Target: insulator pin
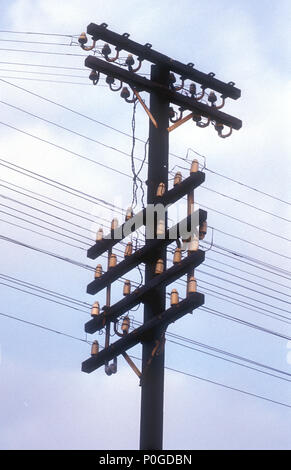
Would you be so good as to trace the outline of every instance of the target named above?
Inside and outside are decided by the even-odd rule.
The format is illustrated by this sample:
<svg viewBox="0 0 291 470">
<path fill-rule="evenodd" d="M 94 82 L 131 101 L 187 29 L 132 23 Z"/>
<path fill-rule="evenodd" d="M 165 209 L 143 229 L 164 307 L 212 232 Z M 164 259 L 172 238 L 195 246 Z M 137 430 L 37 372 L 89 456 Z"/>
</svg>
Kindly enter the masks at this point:
<svg viewBox="0 0 291 470">
<path fill-rule="evenodd" d="M 95 271 L 95 279 L 98 278 L 100 278 L 102 275 L 102 265 L 100 264 L 98 264 Z"/>
<path fill-rule="evenodd" d="M 91 311 L 91 316 L 94 317 L 99 315 L 100 313 L 100 306 L 98 301 L 95 301 L 93 305 Z"/>
<path fill-rule="evenodd" d="M 91 350 L 91 356 L 93 357 L 98 355 L 99 351 L 99 344 L 97 340 L 96 340 L 92 343 Z"/>
<path fill-rule="evenodd" d="M 124 283 L 123 291 L 123 295 L 125 296 L 130 294 L 131 292 L 131 282 L 128 280 L 127 279 Z"/>
<path fill-rule="evenodd" d="M 170 300 L 171 306 L 177 305 L 179 302 L 179 298 L 178 291 L 175 289 L 174 288 L 171 292 L 171 298 Z"/>
</svg>

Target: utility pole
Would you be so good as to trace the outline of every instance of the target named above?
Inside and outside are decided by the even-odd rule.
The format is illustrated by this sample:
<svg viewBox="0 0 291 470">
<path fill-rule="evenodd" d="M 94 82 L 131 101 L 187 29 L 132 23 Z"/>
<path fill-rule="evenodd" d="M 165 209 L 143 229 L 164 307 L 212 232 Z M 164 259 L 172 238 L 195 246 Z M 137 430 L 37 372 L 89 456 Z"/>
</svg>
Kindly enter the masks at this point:
<svg viewBox="0 0 291 470">
<path fill-rule="evenodd" d="M 103 60 L 93 56 L 86 57 L 85 65 L 91 69 L 90 78 L 96 86 L 101 73 L 106 75 L 106 81 L 112 91 L 121 91 L 121 95 L 127 102 L 132 103 L 138 100 L 150 118 L 147 191 L 147 207 L 118 227 L 111 226 L 111 233 L 105 237 L 99 234 L 95 244 L 88 251 L 87 256 L 93 260 L 107 251 L 109 259 L 107 272 L 103 273 L 99 264 L 96 269 L 95 280 L 88 285 L 87 292 L 93 295 L 105 288 L 110 293 L 111 284 L 140 263 L 145 262 L 145 284 L 131 293 L 128 282 L 124 288 L 124 298 L 110 307 L 110 295 L 101 313 L 98 301 L 94 303 L 91 314 L 92 319 L 85 324 L 85 332 L 92 334 L 105 328 L 107 333 L 105 348 L 100 352 L 97 340 L 93 344 L 90 358 L 83 362 L 82 371 L 89 373 L 104 365 L 107 374 L 116 373 L 118 356 L 122 355 L 140 379 L 141 393 L 140 450 L 161 450 L 163 445 L 163 432 L 165 333 L 168 325 L 202 305 L 204 301 L 204 295 L 196 291 L 194 269 L 204 261 L 205 252 L 198 248 L 198 238 L 204 239 L 207 213 L 199 209 L 198 218 L 199 236 L 193 233 L 194 189 L 204 182 L 205 176 L 198 168 L 198 161 L 194 165 L 189 177 L 182 181 L 180 175 L 172 189 L 168 188 L 169 133 L 190 119 L 200 128 L 213 124 L 218 136 L 224 138 L 230 136 L 233 129 L 238 130 L 242 124 L 240 120 L 221 111 L 227 97 L 234 99 L 240 98 L 240 90 L 234 87 L 234 82 L 225 83 L 216 79 L 213 73 L 206 74 L 195 69 L 192 63 L 185 65 L 153 50 L 151 44 L 142 45 L 130 40 L 127 33 L 120 35 L 108 29 L 106 24 L 97 25 L 92 23 L 87 27 L 87 33 L 92 36 L 92 46 L 85 46 L 88 40 L 85 33 L 80 34 L 79 43 L 84 50 L 94 50 L 99 39 L 106 41 L 102 50 Z M 114 259 L 110 262 L 113 247 L 128 235 L 128 223 L 132 233 L 145 224 L 147 233 L 147 209 L 160 203 L 165 207 L 187 195 L 187 218 L 169 229 L 166 210 L 164 221 L 164 239 L 158 236 L 158 222 L 155 218 L 153 238 L 146 238 L 145 245 L 133 253 L 129 242 L 126 249 L 124 261 L 117 264 Z M 123 318 L 122 333 L 118 333 L 118 322 L 121 316 L 140 303 L 144 303 L 144 321 L 142 326 L 131 331 L 128 316 Z M 187 290 L 185 299 L 180 300 L 176 289 L 172 291 L 170 308 L 166 308 L 166 286 L 178 279 L 187 273 Z M 127 354 L 127 350 L 140 343 L 142 344 L 142 370 L 140 371 Z M 136 73 L 145 60 L 152 62 L 150 80 Z M 167 268 L 167 247 L 176 240 L 178 247 L 175 251 L 173 266 Z M 114 64 L 118 60 L 121 49 L 130 53 L 124 65 L 128 70 Z M 182 260 L 179 238 L 188 243 L 187 256 Z M 110 323 L 120 339 L 109 345 Z M 183 238 L 181 223 L 192 226 L 190 237 Z M 149 110 L 141 98 L 140 92 L 150 93 L 150 105 Z M 208 104 L 203 102 L 207 87 L 211 90 L 208 94 Z M 217 105 L 217 97 L 213 90 L 221 93 L 221 103 Z M 175 73 L 180 75 L 181 85 L 177 87 Z M 173 109 L 170 104 L 179 106 L 178 118 Z M 193 80 L 186 92 L 185 80 Z M 111 56 L 110 44 L 115 46 L 115 55 Z M 134 68 L 134 54 L 139 65 Z M 128 84 L 132 92 L 132 99 L 128 88 L 122 86 Z M 197 92 L 196 83 L 201 84 L 201 90 Z M 191 114 L 182 116 L 187 109 Z M 225 125 L 230 129 L 224 133 Z M 116 86 L 116 79 L 121 84 Z M 177 235 L 172 239 L 172 232 Z"/>
<path fill-rule="evenodd" d="M 140 449 L 162 449 L 163 440 L 164 374 L 164 348 L 161 347 L 159 353 L 152 362 L 151 367 L 146 368 L 147 362 L 155 346 L 155 341 L 162 341 L 163 332 L 160 328 L 155 333 L 152 340 L 143 343 L 142 364 L 143 378 L 141 384 L 141 410 L 140 433 Z M 169 101 L 153 91 L 150 96 L 150 113 L 157 118 L 159 127 L 157 129 L 150 120 L 149 139 L 147 204 L 155 204 L 156 192 L 160 182 L 164 182 L 166 192 L 168 188 L 168 169 L 169 135 L 167 128 L 169 127 Z M 157 291 L 153 297 L 144 303 L 144 323 L 165 310 L 165 301 L 166 297 L 165 286 Z M 169 84 L 169 68 L 153 65 L 151 69 L 151 80 L 165 86 Z M 151 261 L 147 261 L 145 267 L 145 284 L 155 277 L 155 264 Z M 158 254 L 158 259 L 162 259 L 166 269 L 167 259 L 166 247 L 162 247 Z"/>
</svg>

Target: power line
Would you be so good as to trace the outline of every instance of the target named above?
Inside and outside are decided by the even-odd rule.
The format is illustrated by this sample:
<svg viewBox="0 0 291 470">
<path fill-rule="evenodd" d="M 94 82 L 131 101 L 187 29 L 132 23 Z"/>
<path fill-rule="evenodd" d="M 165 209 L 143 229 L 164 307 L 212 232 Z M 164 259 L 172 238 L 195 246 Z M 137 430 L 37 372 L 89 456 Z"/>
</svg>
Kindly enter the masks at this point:
<svg viewBox="0 0 291 470">
<path fill-rule="evenodd" d="M 5 164 L 1 163 L 0 164 L 10 169 L 45 183 L 69 193 L 86 200 L 89 202 L 95 202 L 96 199 L 98 203 L 101 202 L 106 205 L 108 205 L 107 201 L 91 196 L 88 194 L 75 189 L 51 179 L 30 171 L 11 163 L 6 161 L 7 160 L 0 159 L 0 161 L 10 164 L 11 165 L 7 167 Z M 287 273 L 287 271 L 278 268 L 256 259 L 234 251 L 235 250 L 229 250 L 225 248 L 218 245 L 214 245 L 221 250 L 227 251 L 233 255 L 236 256 L 236 260 L 252 266 L 254 265 L 244 260 L 246 259 L 250 260 L 258 264 L 260 264 L 265 267 L 257 266 L 253 266 L 260 269 L 275 275 L 288 279 L 290 279 L 283 275 Z M 280 271 L 280 274 L 274 272 L 270 272 L 266 267 Z M 234 259 L 233 257 L 224 253 L 216 252 L 222 255 Z M 18 169 L 21 169 L 31 174 L 27 175 Z M 116 209 L 117 208 L 109 203 L 109 207 Z M 75 194 L 67 189 L 71 189 L 77 193 L 79 194 Z M 51 183 L 55 183 L 61 186 L 60 188 Z M 35 175 L 36 175 L 43 179 L 38 179 Z M 90 199 L 86 199 L 84 195 L 90 198 Z M 11 166 L 16 167 L 11 169 Z M 216 251 L 213 247 L 212 250 Z M 91 198 L 95 200 L 91 201 Z M 208 242 L 204 242 L 208 244 Z"/>
<path fill-rule="evenodd" d="M 218 382 L 208 379 L 183 371 L 166 366 L 165 368 L 174 372 L 209 383 L 234 391 L 250 396 L 261 399 L 268 402 L 286 407 L 291 409 L 291 405 L 281 402 L 253 393 Z M 75 340 L 80 341 L 84 343 L 91 344 L 90 342 L 84 339 L 73 336 L 66 333 L 43 326 L 17 317 L 0 312 L 1 316 L 32 326 L 45 330 L 49 332 L 63 336 Z M 130 357 L 136 360 L 142 360 L 139 358 L 131 355 Z"/>
<path fill-rule="evenodd" d="M 10 166 L 0 163 L 0 165 L 21 174 L 51 186 L 87 201 L 95 204 L 97 203 L 101 203 L 107 206 L 111 209 L 120 209 L 124 214 L 125 211 L 111 203 L 102 199 L 84 192 L 72 187 L 59 182 L 55 180 L 39 174 L 30 170 L 24 168 L 1 158 L 0 159 L 1 162 L 4 162 Z M 30 174 L 23 173 L 25 172 Z"/>
<path fill-rule="evenodd" d="M 255 324 L 234 316 L 215 310 L 208 307 L 202 306 L 201 309 L 212 315 L 215 315 L 224 319 L 238 323 L 255 329 L 278 337 L 286 340 L 290 340 L 291 338 L 288 336 L 274 331 Z"/>
<path fill-rule="evenodd" d="M 25 110 L 22 108 L 15 106 L 4 101 L 0 100 L 0 103 L 22 112 L 35 118 L 47 123 L 78 136 L 85 139 L 95 143 L 111 150 L 117 151 L 119 153 L 127 157 L 130 157 L 130 154 L 121 150 L 103 143 L 97 140 L 79 133 L 52 121 Z M 135 158 L 140 161 L 144 161 L 142 159 L 135 157 Z"/>
<path fill-rule="evenodd" d="M 74 85 L 89 86 L 93 86 L 89 83 L 86 83 L 71 81 L 58 80 L 48 79 L 37 78 L 25 77 L 14 76 L 0 75 L 0 77 L 19 80 L 23 81 L 33 81 L 50 83 L 54 83 L 67 84 Z M 108 87 L 105 85 L 101 85 L 100 83 L 99 87 Z"/>
<path fill-rule="evenodd" d="M 253 304 L 244 301 L 239 299 L 236 299 L 232 297 L 213 290 L 205 287 L 203 287 L 203 292 L 206 292 L 210 296 L 226 302 L 240 307 L 245 309 L 248 311 L 253 311 L 259 314 L 276 320 L 286 324 L 291 325 L 291 320 L 286 317 L 275 313 L 262 307 L 256 306 L 254 308 Z"/>
<path fill-rule="evenodd" d="M 223 216 L 239 222 L 261 231 L 262 231 L 271 235 L 289 242 L 291 242 L 291 240 L 290 239 L 277 234 L 272 232 L 268 230 L 240 219 L 224 212 L 222 212 L 204 205 L 200 206 L 203 207 L 214 212 Z"/>
<path fill-rule="evenodd" d="M 24 88 L 9 82 L 5 80 L 1 79 L 1 81 L 7 84 L 39 98 L 73 113 L 98 124 L 106 127 L 121 134 L 131 138 L 131 135 L 125 132 L 119 130 L 113 127 L 93 118 L 88 116 L 73 109 L 56 102 L 50 99 L 30 91 Z M 290 204 L 289 203 L 269 194 L 251 186 L 221 174 L 205 166 L 204 169 L 217 175 L 221 177 L 229 180 L 235 183 L 274 199 L 278 200 L 283 203 Z M 171 153 L 169 154 L 185 162 L 187 160 L 180 156 Z M 201 154 L 196 151 L 191 149 L 194 153 L 201 157 L 206 158 Z M 145 143 L 145 141 L 135 136 L 135 140 Z M 258 210 L 260 210 L 260 208 L 253 206 Z M 207 190 L 212 190 L 212 188 L 207 188 Z M 272 213 L 273 217 L 277 215 Z"/>
<path fill-rule="evenodd" d="M 64 147 L 47 140 L 40 137 L 32 134 L 28 132 L 15 127 L 4 122 L 0 121 L 0 125 L 1 124 L 9 128 L 21 133 L 52 146 L 59 149 L 64 151 L 72 155 L 90 162 L 102 167 L 108 170 L 110 170 L 119 174 L 123 176 L 130 177 L 128 174 L 99 162 L 83 155 L 68 149 Z M 109 146 L 107 147 L 113 150 L 114 150 L 114 148 Z"/>
<path fill-rule="evenodd" d="M 68 34 L 50 33 L 38 32 L 24 31 L 20 31 L 4 30 L 0 30 L 0 33 L 20 34 L 34 35 L 49 36 L 66 37 L 71 38 L 76 37 L 77 39 L 79 35 L 77 34 Z"/>
<path fill-rule="evenodd" d="M 32 53 L 49 55 L 66 56 L 80 57 L 84 57 L 84 55 L 83 54 L 71 53 L 58 52 L 46 51 L 41 51 L 21 49 L 17 49 L 13 48 L 14 49 L 8 48 L 0 48 L 1 51 L 13 52 L 17 52 Z"/>
<path fill-rule="evenodd" d="M 215 227 L 210 227 L 212 228 L 217 232 L 221 233 L 225 235 L 239 240 L 256 247 L 257 248 L 259 248 L 263 250 L 271 253 L 277 255 L 286 259 L 291 259 L 291 257 L 282 254 L 276 251 L 272 250 L 269 249 L 258 244 L 232 234 L 226 232 L 219 229 Z M 219 247 L 218 246 L 218 245 L 213 244 L 213 246 Z"/>
<path fill-rule="evenodd" d="M 225 175 L 223 175 L 220 173 L 216 171 L 212 170 L 207 167 L 205 167 L 205 170 L 216 175 L 229 181 L 231 181 L 246 188 L 264 195 L 271 198 L 288 205 L 291 205 L 291 203 L 275 196 L 246 184 Z"/>
<path fill-rule="evenodd" d="M 66 46 L 73 47 L 78 45 L 76 42 L 75 44 L 69 43 L 59 43 L 55 42 L 37 41 L 18 40 L 14 39 L 6 39 L 0 38 L 0 42 L 18 43 L 29 44 L 45 45 L 60 46 Z"/>
<path fill-rule="evenodd" d="M 236 361 L 219 356 L 215 354 L 210 353 L 210 352 L 195 348 L 172 340 L 167 340 L 171 343 L 188 349 L 194 351 L 199 352 L 206 355 L 220 359 L 229 363 L 235 364 L 248 369 L 267 375 L 287 382 L 291 382 L 291 380 L 279 376 L 269 372 L 263 371 L 255 367 L 249 366 L 245 364 L 240 363 Z M 254 361 L 246 361 L 251 363 Z"/>
<path fill-rule="evenodd" d="M 216 348 L 196 341 L 185 337 L 169 333 L 167 336 L 173 337 L 187 342 L 210 350 L 214 352 L 228 356 L 232 358 L 240 360 L 247 363 L 261 367 L 274 372 L 278 372 L 284 375 L 291 376 L 289 373 L 258 362 L 249 359 L 242 356 L 231 353 L 227 351 Z M 82 305 L 91 306 L 88 303 L 79 301 L 76 299 L 51 291 L 49 291 L 33 284 L 23 281 L 7 276 L 1 274 L 0 277 L 6 279 L 7 277 L 9 282 L 13 282 L 20 285 L 30 289 L 33 289 L 39 292 L 51 295 L 59 299 L 69 301 L 78 305 Z M 66 305 L 57 301 L 55 301 L 33 293 L 22 290 L 24 289 L 15 288 L 16 289 L 34 296 L 36 296 L 52 302 L 66 306 L 70 308 L 74 308 L 70 305 Z M 204 351 L 198 350 L 192 347 L 176 342 L 172 340 L 168 340 L 171 342 L 179 345 L 183 347 L 201 352 L 206 354 L 210 354 Z M 264 372 L 258 369 L 252 368 L 252 369 L 265 374 L 284 380 L 291 381 L 274 375 L 267 372 Z M 234 362 L 235 364 L 250 368 L 250 367 L 241 364 L 219 356 L 212 354 L 213 356 L 230 362 Z M 77 309 L 73 309 L 81 312 L 85 311 Z M 10 287 L 14 288 L 15 287 L 6 285 Z M 140 323 L 135 321 L 138 325 Z"/>
<path fill-rule="evenodd" d="M 30 193 L 35 194 L 42 197 L 55 202 L 64 206 L 65 208 L 60 207 L 43 200 L 16 190 L 7 186 L 0 184 L 4 188 L 25 196 L 42 203 L 50 206 L 56 209 L 61 210 L 65 212 L 93 223 L 97 220 L 90 219 L 74 212 L 68 211 L 68 208 L 73 209 L 77 209 L 70 205 L 69 205 L 48 197 L 44 195 L 27 189 L 4 180 L 0 179 L 0 181 L 7 183 L 13 186 L 24 190 Z M 212 258 L 208 255 L 207 259 L 236 270 L 261 279 L 288 289 L 290 288 L 285 285 L 257 274 L 258 273 L 252 273 L 249 271 L 243 270 L 239 268 L 220 261 L 216 259 Z M 278 291 L 276 290 L 258 283 L 254 281 L 249 281 L 249 280 L 220 269 L 205 263 L 205 266 L 230 275 L 246 281 L 247 282 L 252 282 L 252 283 L 276 292 Z M 109 219 L 104 219 L 98 215 L 98 218 L 106 222 L 110 223 Z M 92 215 L 89 213 L 78 209 L 79 211 L 88 215 Z M 283 295 L 290 297 L 287 293 L 279 292 Z"/>
<path fill-rule="evenodd" d="M 129 154 L 118 149 L 114 147 L 109 146 L 101 142 L 67 128 L 52 121 L 39 116 L 33 113 L 31 113 L 21 108 L 1 100 L 0 102 L 5 105 L 29 115 L 40 120 L 50 124 L 67 131 L 73 134 L 103 146 L 114 150 L 120 153 L 125 156 L 130 156 Z M 224 216 L 232 219 L 256 229 L 264 232 L 281 239 L 291 242 L 291 240 L 287 238 L 250 223 L 220 211 L 211 208 L 207 206 L 203 205 L 202 207 Z M 56 146 L 59 148 L 82 158 L 88 159 L 88 158 L 75 153 L 68 150 L 63 147 Z M 44 140 L 38 137 L 31 134 L 27 134 L 32 137 L 50 144 L 55 146 L 57 145 L 49 141 Z M 271 251 L 271 252 L 283 257 L 286 257 L 286 255 L 282 255 L 277 252 Z M 21 132 L 27 133 L 13 127 L 12 128 Z M 134 157 L 141 161 L 143 161 L 140 158 Z M 263 249 L 270 251 L 270 250 L 260 247 Z M 108 170 L 109 167 L 105 166 Z M 115 170 L 111 167 L 112 171 Z M 123 175 L 127 175 L 124 172 Z M 98 164 L 95 160 L 94 162 Z M 104 166 L 102 163 L 101 166 Z M 88 160 L 92 161 L 91 159 Z"/>
<path fill-rule="evenodd" d="M 59 69 L 72 70 L 76 70 L 83 71 L 88 73 L 88 71 L 86 68 L 65 66 L 53 65 L 37 64 L 25 63 L 21 62 L 21 63 L 18 62 L 0 61 L 0 64 L 13 65 L 27 66 L 34 67 Z M 14 86 L 14 84 L 10 83 L 11 86 Z M 28 90 L 25 91 L 29 92 Z"/>
<path fill-rule="evenodd" d="M 241 200 L 225 194 L 213 189 L 214 188 L 209 188 L 208 186 L 202 185 L 201 188 L 219 195 L 223 197 L 227 198 L 241 204 L 254 209 L 271 216 L 287 222 L 291 222 L 291 220 L 274 213 L 265 210 L 252 204 L 246 202 Z"/>
</svg>

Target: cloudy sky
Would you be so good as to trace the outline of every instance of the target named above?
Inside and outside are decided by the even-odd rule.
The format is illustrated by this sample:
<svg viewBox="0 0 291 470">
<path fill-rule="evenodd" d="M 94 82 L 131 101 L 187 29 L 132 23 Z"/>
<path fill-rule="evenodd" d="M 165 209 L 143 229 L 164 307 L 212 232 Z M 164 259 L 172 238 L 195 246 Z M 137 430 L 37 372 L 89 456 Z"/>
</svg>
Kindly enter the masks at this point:
<svg viewBox="0 0 291 470">
<path fill-rule="evenodd" d="M 1 179 L 0 210 L 1 290 L 0 327 L 1 358 L 0 447 L 6 449 L 138 449 L 140 392 L 137 378 L 121 358 L 118 363 L 118 374 L 108 378 L 101 369 L 89 375 L 80 372 L 80 364 L 91 352 L 83 328 L 93 299 L 105 304 L 103 292 L 96 299 L 86 294 L 86 286 L 92 279 L 95 263 L 86 258 L 86 250 L 94 241 L 94 234 L 101 224 L 105 230 L 113 216 L 122 216 L 109 203 L 125 210 L 130 204 L 132 195 L 130 158 L 132 107 L 108 89 L 103 78 L 95 88 L 89 81 L 84 62 L 87 54 L 77 46 L 77 36 L 92 22 L 106 22 L 113 31 L 130 33 L 133 40 L 153 43 L 153 48 L 185 63 L 194 62 L 199 71 L 212 72 L 224 82 L 234 81 L 243 94 L 239 101 L 227 100 L 225 111 L 242 119 L 244 127 L 227 139 L 220 139 L 212 127 L 200 129 L 189 121 L 170 135 L 170 169 L 180 169 L 185 177 L 195 152 L 206 157 L 206 188 L 197 189 L 197 202 L 208 210 L 209 231 L 204 247 L 208 248 L 213 233 L 213 248 L 207 254 L 207 262 L 197 272 L 199 290 L 206 295 L 205 307 L 177 322 L 168 330 L 184 339 L 169 337 L 166 346 L 165 407 L 164 448 L 169 449 L 290 449 L 290 400 L 291 349 L 287 339 L 214 315 L 213 310 L 286 336 L 291 337 L 289 300 L 290 272 L 290 159 L 290 120 L 287 104 L 290 99 L 290 2 L 222 0 L 168 2 L 92 1 L 21 0 L 6 2 L 0 0 Z M 141 108 L 137 106 L 135 158 L 143 158 L 148 129 L 147 117 Z M 120 300 L 123 284 L 115 282 L 112 301 Z M 141 311 L 131 312 L 132 319 L 142 321 Z M 221 387 L 214 382 L 248 392 L 252 395 Z M 177 283 L 180 297 L 185 296 L 185 286 Z M 23 320 L 55 330 L 49 331 L 18 320 Z M 258 190 L 241 185 L 218 175 L 223 175 Z M 139 347 L 131 351 L 136 358 L 141 356 Z M 132 272 L 131 279 L 139 282 L 139 273 Z M 144 75 L 150 71 L 148 63 L 143 69 Z M 140 175 L 146 180 L 146 165 Z M 101 346 L 105 336 L 99 336 Z"/>
</svg>

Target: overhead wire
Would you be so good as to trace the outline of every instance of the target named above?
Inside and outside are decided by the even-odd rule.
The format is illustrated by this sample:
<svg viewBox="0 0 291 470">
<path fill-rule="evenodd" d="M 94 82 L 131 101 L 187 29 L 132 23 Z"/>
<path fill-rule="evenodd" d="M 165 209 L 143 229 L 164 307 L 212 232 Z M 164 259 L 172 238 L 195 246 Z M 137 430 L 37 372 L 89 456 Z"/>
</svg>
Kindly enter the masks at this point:
<svg viewBox="0 0 291 470">
<path fill-rule="evenodd" d="M 166 369 L 189 377 L 219 386 L 229 390 L 238 392 L 243 394 L 249 396 L 256 398 L 275 404 L 279 405 L 284 407 L 291 408 L 291 405 L 257 394 L 252 393 L 245 390 L 234 387 L 209 379 L 183 371 L 167 366 L 165 366 Z M 84 343 L 92 344 L 85 339 L 79 338 L 60 331 L 37 324 L 17 317 L 0 312 L 1 316 L 20 322 L 27 324 L 27 325 L 36 327 L 47 331 L 56 334 L 75 340 L 80 341 Z M 131 355 L 130 357 L 136 360 L 142 360 L 135 356 Z"/>
<path fill-rule="evenodd" d="M 128 137 L 131 138 L 131 135 L 123 131 L 121 131 L 111 126 L 77 111 L 38 94 L 12 83 L 5 80 L 1 79 L 1 81 L 7 84 L 39 98 L 73 113 L 99 124 Z M 277 197 L 246 184 L 224 175 L 219 173 L 214 170 L 210 169 L 205 165 L 204 168 L 205 170 L 231 181 L 235 183 L 243 186 L 249 189 L 284 203 L 290 205 L 291 203 L 285 201 Z M 169 154 L 185 162 L 186 158 L 171 153 Z M 206 157 L 192 149 L 193 153 L 194 153 L 201 157 L 205 158 Z M 145 141 L 136 137 L 135 138 L 139 141 L 145 143 Z M 276 213 L 271 215 L 276 216 Z M 256 209 L 260 209 L 257 206 Z M 208 188 L 209 190 L 212 188 Z"/>
</svg>

